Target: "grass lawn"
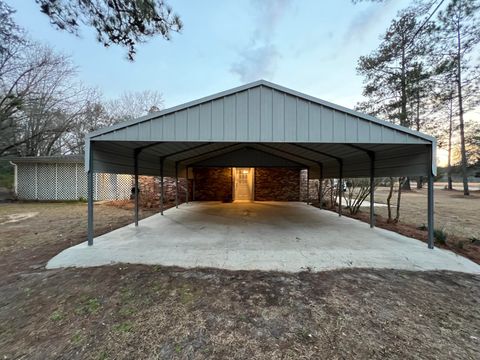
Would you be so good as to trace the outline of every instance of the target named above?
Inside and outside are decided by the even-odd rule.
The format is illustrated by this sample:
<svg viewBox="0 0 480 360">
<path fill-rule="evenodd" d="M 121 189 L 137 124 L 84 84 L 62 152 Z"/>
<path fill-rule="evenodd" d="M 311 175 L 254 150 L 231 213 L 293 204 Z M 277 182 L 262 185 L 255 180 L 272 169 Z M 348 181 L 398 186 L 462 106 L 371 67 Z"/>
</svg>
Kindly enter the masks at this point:
<svg viewBox="0 0 480 360">
<path fill-rule="evenodd" d="M 359 269 L 314 273 L 234 272 L 209 269 L 188 270 L 156 266 L 116 265 L 85 269 L 44 270 L 45 263 L 60 250 L 85 240 L 86 234 L 86 204 L 80 203 L 17 203 L 0 205 L 0 359 L 130 359 L 134 358 L 187 359 L 287 359 L 336 358 L 401 359 L 425 358 L 440 359 L 478 359 L 480 344 L 480 276 L 445 272 L 417 272 Z M 132 211 L 104 204 L 95 206 L 97 235 L 132 222 Z M 143 212 L 141 216 L 148 216 L 152 212 Z"/>
</svg>

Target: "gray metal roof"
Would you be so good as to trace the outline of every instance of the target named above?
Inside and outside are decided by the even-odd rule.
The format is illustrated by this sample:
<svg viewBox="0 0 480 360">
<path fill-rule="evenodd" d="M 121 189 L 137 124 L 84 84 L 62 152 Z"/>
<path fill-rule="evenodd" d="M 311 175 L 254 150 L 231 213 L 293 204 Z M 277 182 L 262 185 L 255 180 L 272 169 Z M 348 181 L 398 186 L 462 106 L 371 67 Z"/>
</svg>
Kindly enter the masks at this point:
<svg viewBox="0 0 480 360">
<path fill-rule="evenodd" d="M 16 163 L 49 163 L 53 164 L 54 163 L 84 163 L 84 155 L 55 155 L 53 156 L 36 156 L 18 157 L 10 158 L 9 161 Z"/>
<path fill-rule="evenodd" d="M 374 143 L 378 142 L 399 143 L 431 143 L 435 139 L 428 135 L 384 121 L 374 117 L 265 81 L 261 80 L 252 83 L 141 117 L 92 132 L 87 136 L 92 140 L 164 141 L 238 141 L 255 142 L 259 141 L 286 142 L 290 141 L 301 142 L 333 142 Z"/>
<path fill-rule="evenodd" d="M 136 119 L 90 133 L 87 137 L 87 154 L 93 148 L 93 171 L 124 173 L 133 173 L 133 150 L 142 148 L 139 167 L 142 174 L 159 175 L 159 158 L 164 158 L 166 175 L 172 175 L 177 162 L 183 170 L 187 166 L 199 165 L 218 166 L 245 166 L 245 158 L 251 158 L 250 165 L 267 164 L 269 159 L 278 166 L 289 166 L 293 163 L 312 169 L 312 177 L 319 173 L 320 162 L 324 167 L 325 176 L 338 176 L 340 160 L 343 164 L 345 176 L 367 176 L 369 172 L 369 152 L 375 152 L 377 176 L 425 175 L 430 168 L 435 172 L 435 165 L 431 166 L 430 147 L 435 151 L 435 138 L 286 88 L 261 80 L 252 83 Z M 245 156 L 245 150 L 255 151 L 258 156 Z"/>
</svg>

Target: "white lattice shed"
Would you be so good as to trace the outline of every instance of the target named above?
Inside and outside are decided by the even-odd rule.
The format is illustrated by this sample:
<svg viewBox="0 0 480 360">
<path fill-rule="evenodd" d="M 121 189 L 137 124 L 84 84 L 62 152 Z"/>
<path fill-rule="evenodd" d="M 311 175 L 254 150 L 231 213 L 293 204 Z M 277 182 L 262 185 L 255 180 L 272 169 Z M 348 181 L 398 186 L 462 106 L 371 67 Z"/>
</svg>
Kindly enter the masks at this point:
<svg viewBox="0 0 480 360">
<path fill-rule="evenodd" d="M 66 156 L 49 156 L 16 158 L 11 161 L 15 168 L 15 178 L 14 185 L 16 196 L 22 200 L 78 200 L 87 198 L 87 177 L 84 166 L 84 156 L 80 155 L 68 155 Z M 131 175 L 97 173 L 94 178 L 94 196 L 95 200 L 106 200 L 129 199 L 133 182 Z"/>
</svg>

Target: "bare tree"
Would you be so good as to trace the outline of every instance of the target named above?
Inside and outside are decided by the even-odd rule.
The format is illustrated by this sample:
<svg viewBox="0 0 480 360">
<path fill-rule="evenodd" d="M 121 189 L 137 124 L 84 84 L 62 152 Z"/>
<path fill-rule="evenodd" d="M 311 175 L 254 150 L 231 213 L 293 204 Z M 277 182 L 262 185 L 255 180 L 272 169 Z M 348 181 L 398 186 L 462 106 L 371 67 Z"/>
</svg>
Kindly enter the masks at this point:
<svg viewBox="0 0 480 360">
<path fill-rule="evenodd" d="M 91 95 L 91 89 L 85 87 L 76 79 L 76 70 L 68 57 L 56 53 L 50 48 L 30 42 L 18 45 L 9 52 L 0 68 L 0 155 L 11 153 L 22 155 L 47 155 L 60 152 L 60 139 L 78 120 L 86 105 Z"/>
<path fill-rule="evenodd" d="M 86 134 L 95 130 L 121 122 L 131 120 L 146 114 L 158 111 L 163 108 L 163 101 L 162 94 L 156 91 L 147 90 L 138 92 L 124 92 L 119 98 L 106 101 L 102 100 L 100 95 L 95 92 L 90 92 L 90 96 L 84 107 L 83 111 L 78 113 L 76 119 L 68 131 L 64 133 L 61 139 L 63 153 L 83 153 Z"/>
<path fill-rule="evenodd" d="M 357 214 L 361 206 L 370 194 L 370 178 L 352 178 L 350 179 L 346 179 L 347 186 L 347 190 L 343 194 L 345 201 L 346 206 L 349 210 L 351 215 Z M 374 183 L 374 187 L 377 187 L 381 180 L 382 179 L 376 179 Z"/>
<path fill-rule="evenodd" d="M 133 119 L 163 109 L 164 105 L 163 96 L 160 92 L 151 90 L 143 90 L 145 91 L 133 92 L 125 92 L 121 94 L 119 98 L 108 101 L 105 104 L 105 108 L 108 114 L 112 118 L 112 122 L 116 123 Z"/>
<path fill-rule="evenodd" d="M 103 104 L 101 103 L 100 95 L 93 93 L 92 96 L 94 100 L 87 103 L 84 111 L 80 114 L 78 119 L 68 132 L 64 133 L 61 139 L 62 147 L 62 152 L 66 154 L 80 154 L 84 153 L 85 135 L 100 128 L 114 124 L 108 115 Z"/>
</svg>

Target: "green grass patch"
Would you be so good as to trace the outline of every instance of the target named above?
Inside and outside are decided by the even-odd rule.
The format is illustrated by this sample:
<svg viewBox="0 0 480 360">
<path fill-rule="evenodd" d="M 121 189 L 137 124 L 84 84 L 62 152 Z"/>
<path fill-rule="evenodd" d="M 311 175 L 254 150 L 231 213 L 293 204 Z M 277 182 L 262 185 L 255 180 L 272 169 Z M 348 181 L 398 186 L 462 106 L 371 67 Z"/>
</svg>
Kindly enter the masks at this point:
<svg viewBox="0 0 480 360">
<path fill-rule="evenodd" d="M 128 302 L 134 299 L 135 295 L 135 294 L 132 289 L 126 288 L 125 287 L 120 289 L 120 298 L 122 302 Z"/>
<path fill-rule="evenodd" d="M 119 314 L 125 317 L 129 317 L 135 314 L 136 312 L 136 310 L 130 307 L 126 306 L 120 309 Z"/>
<path fill-rule="evenodd" d="M 53 312 L 50 317 L 51 320 L 56 322 L 60 321 L 64 319 L 64 315 L 61 311 L 57 310 Z"/>
<path fill-rule="evenodd" d="M 180 302 L 183 304 L 187 304 L 192 302 L 196 298 L 196 294 L 195 293 L 191 288 L 186 285 L 179 287 L 178 292 L 180 298 Z"/>
<path fill-rule="evenodd" d="M 109 359 L 109 355 L 108 355 L 107 351 L 102 351 L 102 353 L 101 351 L 97 357 L 97 360 L 107 360 Z"/>
<path fill-rule="evenodd" d="M 87 315 L 94 314 L 98 312 L 101 306 L 101 305 L 100 301 L 96 298 L 89 298 L 82 301 L 81 305 L 76 308 L 76 313 L 80 315 Z"/>
<path fill-rule="evenodd" d="M 77 330 L 71 337 L 70 339 L 71 343 L 75 345 L 80 345 L 78 344 L 82 343 L 85 338 L 85 336 L 83 335 L 81 330 Z"/>
<path fill-rule="evenodd" d="M 128 322 L 124 322 L 119 324 L 114 325 L 114 331 L 123 333 L 127 333 L 132 331 L 133 327 L 134 326 L 130 323 Z"/>
</svg>

